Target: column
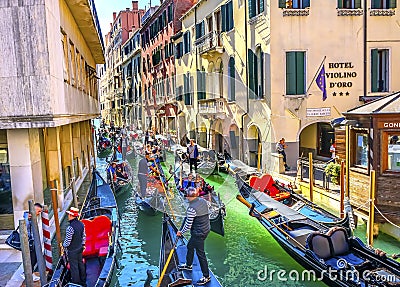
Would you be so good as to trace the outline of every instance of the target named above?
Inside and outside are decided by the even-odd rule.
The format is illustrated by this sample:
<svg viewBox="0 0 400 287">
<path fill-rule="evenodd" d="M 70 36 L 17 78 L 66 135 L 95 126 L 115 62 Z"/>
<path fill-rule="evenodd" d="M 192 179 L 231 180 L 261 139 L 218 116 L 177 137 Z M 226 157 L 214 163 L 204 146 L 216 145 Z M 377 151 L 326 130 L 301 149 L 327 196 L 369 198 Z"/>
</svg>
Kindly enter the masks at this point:
<svg viewBox="0 0 400 287">
<path fill-rule="evenodd" d="M 69 167 L 70 167 L 69 179 L 66 178 L 68 181 L 65 186 L 69 186 L 70 183 L 69 180 L 71 177 L 75 177 L 75 172 L 73 162 L 73 154 L 72 133 L 72 124 L 67 124 L 69 125 L 65 125 L 60 128 L 61 133 L 60 134 L 61 143 L 62 165 L 63 169 L 66 170 L 68 166 Z"/>
<path fill-rule="evenodd" d="M 80 125 L 79 123 L 75 123 L 73 124 L 72 125 L 72 133 L 73 153 L 73 158 L 77 160 L 78 162 L 78 170 L 75 170 L 75 175 L 78 176 L 82 176 L 82 167 L 81 148 L 81 134 Z"/>
<path fill-rule="evenodd" d="M 22 218 L 24 211 L 28 210 L 28 200 L 32 199 L 36 202 L 43 203 L 43 190 L 42 175 L 40 151 L 40 146 L 39 133 L 38 129 L 13 129 L 7 131 L 9 158 L 11 179 L 12 191 L 12 197 L 14 213 L 14 222 L 15 226 L 18 226 L 18 220 Z"/>
<path fill-rule="evenodd" d="M 47 165 L 47 174 L 49 182 L 56 180 L 57 181 L 58 195 L 58 204 L 59 208 L 62 208 L 64 203 L 63 183 L 62 172 L 62 164 L 61 159 L 62 155 L 61 150 L 60 131 L 60 127 L 52 127 L 46 129 L 45 134 L 45 145 Z"/>
</svg>

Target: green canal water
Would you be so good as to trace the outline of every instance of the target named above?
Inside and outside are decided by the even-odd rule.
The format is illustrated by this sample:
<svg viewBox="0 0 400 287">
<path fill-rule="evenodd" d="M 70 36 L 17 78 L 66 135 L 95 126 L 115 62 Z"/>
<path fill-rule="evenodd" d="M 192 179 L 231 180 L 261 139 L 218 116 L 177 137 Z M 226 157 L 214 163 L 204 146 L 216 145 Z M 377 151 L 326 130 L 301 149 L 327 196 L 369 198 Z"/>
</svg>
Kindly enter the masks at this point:
<svg viewBox="0 0 400 287">
<path fill-rule="evenodd" d="M 279 281 L 276 275 L 271 280 L 259 280 L 257 274 L 262 270 L 274 271 L 284 270 L 288 273 L 295 272 L 301 275 L 304 268 L 290 257 L 276 242 L 268 232 L 254 219 L 249 217 L 247 208 L 235 199 L 238 191 L 233 178 L 226 174 L 208 176 L 207 181 L 216 188 L 227 207 L 227 214 L 225 222 L 225 238 L 211 232 L 206 241 L 206 250 L 211 270 L 218 278 L 223 286 L 230 287 L 277 286 L 328 286 L 323 283 L 310 281 L 293 281 L 286 275 L 287 281 Z M 151 286 L 156 286 L 159 272 L 158 268 L 160 247 L 162 216 L 161 212 L 155 216 L 148 216 L 139 211 L 135 204 L 132 191 L 121 195 L 117 199 L 121 217 L 121 240 L 122 254 L 119 261 L 119 266 L 113 279 L 112 286 L 143 286 L 146 279 L 146 271 L 151 270 L 155 278 Z M 399 242 L 388 236 L 380 236 L 376 243 L 377 247 L 393 252 L 400 252 Z M 105 161 L 98 160 L 98 170 L 105 171 Z M 132 160 L 131 165 L 136 175 L 138 160 Z M 364 239 L 365 227 L 361 227 L 357 232 Z M 170 154 L 168 161 L 173 160 Z M 138 183 L 135 178 L 134 187 Z"/>
</svg>

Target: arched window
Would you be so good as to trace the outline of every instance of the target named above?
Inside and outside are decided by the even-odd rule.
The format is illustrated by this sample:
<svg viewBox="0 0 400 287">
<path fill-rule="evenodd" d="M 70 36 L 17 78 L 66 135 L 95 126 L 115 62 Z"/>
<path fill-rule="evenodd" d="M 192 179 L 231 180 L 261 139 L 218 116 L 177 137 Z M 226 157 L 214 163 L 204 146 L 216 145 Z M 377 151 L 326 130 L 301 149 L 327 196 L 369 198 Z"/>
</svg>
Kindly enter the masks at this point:
<svg viewBox="0 0 400 287">
<path fill-rule="evenodd" d="M 234 57 L 230 57 L 228 65 L 228 81 L 229 85 L 228 90 L 228 101 L 231 102 L 235 101 L 235 61 Z"/>
</svg>

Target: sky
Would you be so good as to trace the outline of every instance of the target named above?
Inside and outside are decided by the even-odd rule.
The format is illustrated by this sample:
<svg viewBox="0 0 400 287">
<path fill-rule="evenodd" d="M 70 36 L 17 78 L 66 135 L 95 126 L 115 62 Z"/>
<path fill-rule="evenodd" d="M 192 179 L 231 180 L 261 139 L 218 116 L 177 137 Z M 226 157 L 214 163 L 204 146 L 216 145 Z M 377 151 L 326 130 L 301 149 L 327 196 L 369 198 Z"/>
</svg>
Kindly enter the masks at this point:
<svg viewBox="0 0 400 287">
<path fill-rule="evenodd" d="M 132 8 L 132 0 L 95 0 L 95 4 L 103 36 L 109 32 L 110 28 L 110 24 L 113 19 L 113 12 L 118 12 L 127 8 Z M 148 8 L 150 1 L 152 6 L 159 5 L 160 1 L 159 0 L 139 0 L 139 8 Z"/>
</svg>

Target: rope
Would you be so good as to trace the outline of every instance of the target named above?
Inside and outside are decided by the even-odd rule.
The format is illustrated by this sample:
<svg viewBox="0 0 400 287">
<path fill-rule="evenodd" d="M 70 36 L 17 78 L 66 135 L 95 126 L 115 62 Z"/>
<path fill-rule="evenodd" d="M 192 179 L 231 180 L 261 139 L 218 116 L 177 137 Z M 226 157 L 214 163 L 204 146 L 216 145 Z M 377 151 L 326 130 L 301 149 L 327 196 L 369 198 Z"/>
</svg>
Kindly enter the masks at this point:
<svg viewBox="0 0 400 287">
<path fill-rule="evenodd" d="M 400 226 L 394 223 L 390 220 L 384 215 L 383 214 L 376 206 L 374 203 L 374 207 L 379 214 L 389 223 L 395 227 L 399 229 L 400 229 Z"/>
<path fill-rule="evenodd" d="M 369 205 L 371 201 L 370 199 L 368 200 L 367 200 L 365 204 L 361 205 L 358 205 L 359 206 L 354 209 L 356 211 L 357 211 L 363 208 L 369 207 Z M 356 204 L 351 204 L 355 206 L 356 206 Z"/>
</svg>

